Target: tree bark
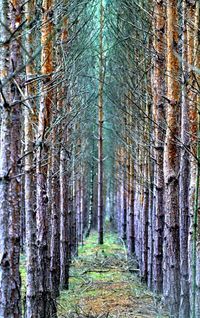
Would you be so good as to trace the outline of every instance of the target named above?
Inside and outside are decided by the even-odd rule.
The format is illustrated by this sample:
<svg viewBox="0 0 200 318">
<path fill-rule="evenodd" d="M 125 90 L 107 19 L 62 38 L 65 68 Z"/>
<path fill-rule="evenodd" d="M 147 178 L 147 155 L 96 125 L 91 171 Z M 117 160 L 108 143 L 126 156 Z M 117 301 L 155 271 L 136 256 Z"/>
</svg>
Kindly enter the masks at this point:
<svg viewBox="0 0 200 318">
<path fill-rule="evenodd" d="M 125 243 L 127 240 L 127 204 L 126 187 L 126 177 L 125 168 L 125 164 L 123 164 L 122 167 L 122 172 L 120 168 L 120 173 L 121 171 L 123 178 L 122 176 L 121 191 L 121 197 L 120 199 L 122 200 L 121 223 L 121 236 Z M 123 156 L 123 151 L 122 154 Z"/>
<path fill-rule="evenodd" d="M 162 266 L 163 254 L 163 239 L 164 217 L 164 201 L 163 203 L 164 185 L 163 160 L 164 142 L 164 134 L 162 129 L 164 129 L 164 104 L 163 100 L 165 81 L 164 76 L 165 78 L 164 43 L 165 39 L 164 35 L 165 31 L 165 10 L 163 1 L 155 1 L 153 22 L 154 36 L 153 42 L 155 50 L 153 64 L 154 62 L 153 81 L 153 109 L 154 131 L 154 138 L 155 142 L 154 149 L 155 168 L 154 177 L 154 194 L 155 198 L 154 217 L 154 226 L 153 249 L 154 253 L 153 258 L 153 288 L 155 292 L 160 293 L 162 292 L 163 276 Z"/>
<path fill-rule="evenodd" d="M 167 64 L 166 70 L 167 76 L 167 97 L 168 101 L 166 115 L 167 126 L 166 135 L 166 140 L 164 150 L 164 170 L 165 192 L 165 219 L 164 242 L 164 282 L 163 289 L 165 298 L 170 314 L 174 317 L 178 317 L 180 297 L 180 257 L 179 253 L 180 249 L 179 240 L 179 217 L 178 186 L 179 158 L 179 150 L 176 138 L 179 133 L 179 124 L 180 120 L 179 113 L 179 101 L 180 97 L 179 86 L 179 65 L 177 53 L 178 45 L 178 1 L 174 0 L 167 0 Z"/>
<path fill-rule="evenodd" d="M 10 102 L 14 105 L 11 109 L 11 120 L 12 124 L 11 129 L 11 157 L 10 155 L 11 166 L 10 177 L 11 175 L 10 190 L 10 225 L 9 229 L 10 253 L 11 276 L 10 280 L 11 292 L 11 297 L 10 304 L 13 315 L 16 318 L 21 317 L 21 279 L 19 271 L 20 247 L 20 216 L 21 208 L 20 204 L 21 186 L 21 178 L 18 176 L 20 173 L 19 159 L 21 155 L 21 130 L 22 112 L 21 95 L 19 89 L 21 86 L 21 75 L 17 74 L 11 81 L 10 86 Z M 10 75 L 18 71 L 22 65 L 21 48 L 21 33 L 18 32 L 18 37 L 13 39 L 10 44 Z M 18 28 L 22 21 L 21 12 L 21 1 L 12 0 L 10 3 L 9 18 L 10 16 L 10 30 L 13 34 Z"/>
<path fill-rule="evenodd" d="M 52 42 L 53 30 L 52 16 L 53 2 L 50 0 L 43 0 L 42 4 L 43 14 L 42 18 L 41 39 L 42 48 L 41 55 L 41 66 L 42 64 L 41 72 L 44 77 L 41 88 L 41 98 L 38 122 L 37 155 L 36 159 L 37 161 L 36 166 L 37 196 L 36 223 L 37 221 L 38 265 L 38 290 L 37 294 L 38 298 L 37 304 L 39 317 L 48 318 L 54 313 L 55 305 L 52 296 L 50 285 L 50 231 L 47 189 L 47 177 L 49 158 L 49 142 L 47 133 L 50 123 L 50 119 L 52 100 L 52 93 L 49 86 L 51 82 L 51 76 L 53 69 L 53 59 L 52 55 L 53 49 L 53 40 Z"/>
<path fill-rule="evenodd" d="M 51 200 L 52 198 L 51 207 L 51 248 L 50 255 L 51 253 L 50 267 L 50 271 L 51 289 L 53 292 L 55 298 L 59 296 L 60 286 L 60 218 L 61 220 L 60 211 L 60 195 L 59 170 L 59 147 L 57 143 L 58 134 L 58 130 L 55 126 L 52 131 L 52 136 L 51 155 L 52 159 L 51 160 L 51 170 L 52 174 L 51 179 Z"/>
<path fill-rule="evenodd" d="M 200 154 L 199 135 L 199 108 L 200 102 L 199 93 L 200 75 L 193 69 L 193 65 L 196 69 L 200 69 L 200 42 L 199 38 L 200 16 L 200 11 L 199 1 L 188 3 L 188 14 L 187 18 L 188 24 L 187 32 L 188 44 L 188 65 L 189 69 L 188 90 L 189 114 L 189 124 L 190 146 L 190 175 L 189 198 L 190 224 L 189 239 L 189 261 L 191 289 L 191 317 L 197 318 L 200 314 L 200 276 L 199 272 L 200 258 L 200 207 L 199 195 L 200 183 L 200 177 L 199 158 Z"/>
<path fill-rule="evenodd" d="M 197 287 L 196 294 L 196 304 L 195 311 L 196 317 L 200 317 L 200 270 L 199 272 L 200 264 L 200 116 L 199 112 L 200 108 L 200 93 L 199 89 L 200 85 L 200 75 L 196 73 L 195 75 L 196 75 L 195 87 L 197 91 L 197 95 L 195 99 L 197 107 L 198 128 L 197 129 L 197 158 L 198 162 L 197 172 L 196 187 L 196 191 L 195 200 L 196 198 L 195 207 L 195 212 L 197 216 L 197 230 L 196 253 L 196 289 Z M 200 31 L 200 5 L 199 1 L 196 1 L 195 15 L 194 36 L 194 48 L 195 62 L 195 66 L 199 71 L 200 67 L 200 39 L 199 35 Z"/>
<path fill-rule="evenodd" d="M 26 64 L 26 78 L 25 95 L 31 108 L 25 106 L 24 113 L 24 121 L 25 155 L 25 179 L 24 183 L 25 199 L 25 209 L 26 243 L 26 269 L 27 273 L 26 278 L 26 299 L 25 318 L 37 318 L 37 258 L 36 233 L 35 196 L 36 187 L 35 184 L 34 150 L 35 133 L 34 128 L 37 119 L 36 116 L 36 104 L 33 98 L 35 94 L 36 90 L 35 84 L 29 82 L 35 75 L 34 63 L 29 61 L 29 60 L 33 53 L 33 38 L 32 21 L 34 17 L 33 13 L 35 9 L 35 0 L 31 0 L 25 3 L 25 16 L 27 21 L 26 38 L 26 50 L 29 56 L 27 57 Z"/>
<path fill-rule="evenodd" d="M 61 288 L 66 289 L 68 288 L 69 268 L 69 225 L 68 202 L 68 189 L 67 166 L 67 162 L 66 153 L 64 147 L 61 146 L 60 155 L 60 212 L 61 216 L 60 225 L 60 267 L 61 265 L 60 272 L 60 280 Z"/>
<path fill-rule="evenodd" d="M 90 178 L 89 195 L 89 211 L 88 220 L 88 224 L 85 236 L 87 237 L 85 238 L 89 237 L 90 233 L 92 229 L 93 213 L 94 205 L 93 207 L 94 195 L 94 164 L 93 159 L 91 159 L 92 161 L 90 171 Z"/>
<path fill-rule="evenodd" d="M 99 244 L 103 244 L 103 224 L 104 220 L 103 215 L 103 84 L 104 78 L 103 69 L 104 65 L 103 56 L 103 38 L 104 18 L 104 14 L 103 1 L 101 0 L 100 3 L 100 25 L 99 46 L 99 52 L 100 56 L 99 61 L 99 85 L 98 106 L 98 242 Z"/>
<path fill-rule="evenodd" d="M 0 160 L 0 233 L 1 237 L 0 244 L 0 317 L 8 318 L 12 318 L 13 314 L 11 311 L 11 287 L 10 283 L 11 275 L 11 267 L 9 255 L 9 217 L 10 213 L 9 198 L 9 189 L 11 180 L 9 175 L 11 167 L 10 159 L 11 151 L 11 111 L 10 102 L 8 94 L 8 83 L 5 87 L 5 83 L 9 73 L 9 67 L 8 63 L 9 59 L 9 46 L 7 41 L 9 37 L 8 26 L 8 10 L 9 8 L 7 0 L 0 0 L 0 38 L 1 42 L 0 67 L 1 92 L 0 97 L 0 101 L 2 106 L 1 117 L 1 137 Z"/>
<path fill-rule="evenodd" d="M 132 126 L 132 116 L 131 101 L 132 95 L 130 91 L 128 92 L 127 109 L 127 130 L 127 134 L 129 134 L 127 137 L 127 147 L 126 151 L 127 155 L 127 163 L 126 167 L 127 171 L 127 220 L 127 233 L 128 237 L 127 240 L 128 248 L 128 252 L 129 256 L 133 256 L 133 255 L 135 251 L 134 228 L 134 186 L 133 182 L 134 176 L 134 164 L 132 156 L 132 142 L 130 134 L 130 130 Z"/>
<path fill-rule="evenodd" d="M 182 144 L 180 164 L 180 184 L 179 191 L 180 213 L 180 270 L 181 278 L 180 276 L 181 293 L 179 313 L 180 317 L 186 318 L 189 317 L 189 310 L 190 306 L 189 297 L 189 284 L 188 261 L 188 246 L 189 206 L 189 168 L 189 156 L 187 148 L 189 144 L 189 137 L 188 132 L 189 128 L 188 111 L 188 104 L 185 81 L 186 81 L 188 69 L 187 64 L 187 36 L 186 1 L 183 1 L 183 15 L 182 28 L 183 32 L 182 37 L 182 89 L 181 126 L 181 140 Z"/>
</svg>

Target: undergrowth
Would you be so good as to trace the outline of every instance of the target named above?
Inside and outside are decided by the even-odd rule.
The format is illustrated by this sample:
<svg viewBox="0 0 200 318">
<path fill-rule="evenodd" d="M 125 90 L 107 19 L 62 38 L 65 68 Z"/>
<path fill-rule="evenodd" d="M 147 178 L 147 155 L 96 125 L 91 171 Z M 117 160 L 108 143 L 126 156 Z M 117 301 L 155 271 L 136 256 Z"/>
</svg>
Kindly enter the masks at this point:
<svg viewBox="0 0 200 318">
<path fill-rule="evenodd" d="M 70 271 L 69 290 L 62 291 L 58 303 L 58 316 L 63 318 L 68 317 L 72 318 L 77 317 L 86 317 L 90 318 L 97 317 L 102 318 L 107 317 L 111 318 L 119 317 L 124 318 L 128 317 L 141 318 L 162 318 L 169 317 L 164 312 L 161 300 L 147 289 L 145 285 L 141 282 L 138 273 L 137 267 L 134 261 L 129 261 L 126 254 L 126 250 L 122 242 L 120 242 L 116 235 L 112 233 L 106 233 L 104 245 L 97 245 L 97 233 L 92 233 L 89 238 L 85 241 L 83 246 L 79 247 L 79 256 L 74 259 Z"/>
</svg>

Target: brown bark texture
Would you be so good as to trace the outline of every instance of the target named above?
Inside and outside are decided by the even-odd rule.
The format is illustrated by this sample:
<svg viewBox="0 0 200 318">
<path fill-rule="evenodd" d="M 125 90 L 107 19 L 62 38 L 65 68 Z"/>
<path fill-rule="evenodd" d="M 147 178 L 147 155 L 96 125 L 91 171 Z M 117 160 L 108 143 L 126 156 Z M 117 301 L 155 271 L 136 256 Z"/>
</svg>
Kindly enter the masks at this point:
<svg viewBox="0 0 200 318">
<path fill-rule="evenodd" d="M 180 120 L 179 111 L 180 96 L 179 73 L 179 62 L 177 54 L 178 44 L 178 1 L 174 0 L 167 0 L 167 31 L 166 36 L 167 40 L 166 63 L 166 75 L 167 97 L 168 101 L 167 105 L 166 116 L 167 125 L 166 136 L 164 151 L 164 172 L 165 192 L 164 196 L 165 202 L 165 218 L 164 241 L 164 281 L 163 290 L 166 302 L 171 315 L 174 317 L 178 317 L 180 297 L 180 261 L 179 226 L 179 214 L 178 191 L 179 153 L 179 148 L 177 142 L 177 138 L 179 134 L 179 124 Z"/>
</svg>

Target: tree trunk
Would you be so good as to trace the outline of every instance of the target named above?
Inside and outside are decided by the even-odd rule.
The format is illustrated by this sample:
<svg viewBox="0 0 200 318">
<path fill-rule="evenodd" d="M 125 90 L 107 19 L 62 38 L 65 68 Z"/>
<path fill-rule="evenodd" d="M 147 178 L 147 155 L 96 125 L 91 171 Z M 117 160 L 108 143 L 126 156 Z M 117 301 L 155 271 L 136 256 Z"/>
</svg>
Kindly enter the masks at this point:
<svg viewBox="0 0 200 318">
<path fill-rule="evenodd" d="M 100 5 L 100 26 L 99 47 L 99 51 L 100 56 L 99 61 L 99 85 L 98 106 L 98 242 L 99 244 L 103 244 L 103 224 L 104 220 L 103 215 L 103 84 L 104 78 L 103 69 L 104 65 L 103 56 L 103 37 L 104 19 L 104 15 L 103 0 L 101 0 Z"/>
<path fill-rule="evenodd" d="M 120 169 L 121 172 L 123 177 L 122 176 L 121 191 L 121 195 L 122 205 L 121 226 L 121 237 L 126 243 L 127 237 L 127 204 L 126 187 L 126 180 L 125 165 L 122 165 L 122 168 L 123 170 Z M 122 154 L 123 156 L 123 153 Z"/>
<path fill-rule="evenodd" d="M 179 158 L 178 144 L 176 138 L 179 133 L 179 124 L 180 120 L 179 115 L 179 65 L 177 53 L 178 45 L 178 2 L 175 0 L 167 0 L 167 68 L 166 72 L 167 76 L 167 96 L 168 102 L 166 116 L 167 125 L 166 136 L 166 140 L 164 150 L 164 170 L 165 192 L 165 220 L 164 243 L 164 283 L 163 287 L 165 298 L 170 314 L 174 317 L 178 317 L 180 297 L 180 257 L 179 253 L 180 249 L 179 240 L 179 217 L 178 186 Z"/>
<path fill-rule="evenodd" d="M 26 278 L 26 299 L 25 318 L 37 318 L 37 259 L 36 234 L 35 200 L 36 199 L 35 194 L 36 189 L 35 185 L 35 181 L 34 152 L 34 146 L 35 136 L 34 125 L 36 122 L 36 104 L 33 98 L 35 94 L 36 90 L 35 84 L 28 82 L 35 76 L 34 63 L 30 63 L 27 59 L 26 64 L 26 80 L 25 95 L 28 100 L 29 98 L 29 107 L 25 107 L 24 112 L 24 127 L 25 149 L 25 184 L 24 182 L 25 199 L 26 244 L 26 269 L 27 273 Z M 33 53 L 33 33 L 31 23 L 34 18 L 33 13 L 35 9 L 35 0 L 31 0 L 25 3 L 25 16 L 27 20 L 26 39 L 26 50 L 31 57 Z"/>
<path fill-rule="evenodd" d="M 60 155 L 60 211 L 61 215 L 60 226 L 60 267 L 61 265 L 60 272 L 60 280 L 61 288 L 65 288 L 66 289 L 68 288 L 69 268 L 69 228 L 68 199 L 68 187 L 67 168 L 67 163 L 66 152 L 63 146 L 61 146 Z"/>
<path fill-rule="evenodd" d="M 60 193 L 59 173 L 58 175 L 59 167 L 59 148 L 57 144 L 58 130 L 55 126 L 52 131 L 52 135 L 51 158 L 52 156 L 51 163 L 51 170 L 52 174 L 51 179 L 51 197 L 52 201 L 51 206 L 51 252 L 50 271 L 51 289 L 54 293 L 54 297 L 58 297 L 60 288 L 60 208 L 59 210 L 60 204 Z"/>
<path fill-rule="evenodd" d="M 76 210 L 76 187 L 75 168 L 75 152 L 73 149 L 72 160 L 72 185 L 69 190 L 69 198 L 72 200 L 69 212 L 71 228 L 70 234 L 70 238 L 71 252 L 73 256 L 77 256 L 78 254 L 78 246 L 77 233 L 78 227 L 77 223 Z"/>
<path fill-rule="evenodd" d="M 155 289 L 153 287 L 153 266 L 154 248 L 154 241 L 155 217 L 154 219 L 155 214 L 154 209 L 155 209 L 154 202 L 154 162 L 150 160 L 149 159 L 149 163 L 150 183 L 149 199 L 148 216 L 148 286 L 151 290 Z M 153 154 L 153 149 L 151 149 L 151 150 Z"/>
<path fill-rule="evenodd" d="M 149 201 L 149 172 L 148 159 L 148 155 L 144 149 L 144 157 L 145 157 L 143 165 L 143 174 L 144 178 L 143 191 L 143 196 L 141 212 L 141 276 L 143 281 L 147 283 L 147 279 L 148 259 L 148 221 Z M 145 132 L 145 136 L 146 134 L 148 132 Z M 146 137 L 143 138 L 146 139 Z"/>
<path fill-rule="evenodd" d="M 89 211 L 88 220 L 88 224 L 85 236 L 87 237 L 85 238 L 89 237 L 92 227 L 93 213 L 94 205 L 93 207 L 94 195 L 94 164 L 93 159 L 91 159 L 92 161 L 90 172 L 90 177 L 89 198 Z"/>
<path fill-rule="evenodd" d="M 198 317 L 200 316 L 200 270 L 199 272 L 200 266 L 200 116 L 199 112 L 200 108 L 200 93 L 199 89 L 200 85 L 200 75 L 196 73 L 195 89 L 196 87 L 197 93 L 198 91 L 195 101 L 196 101 L 198 116 L 197 114 L 198 119 L 197 138 L 198 136 L 197 147 L 197 153 L 198 165 L 197 170 L 196 189 L 196 193 L 195 212 L 197 216 L 197 229 L 196 252 L 196 300 L 195 313 L 197 318 Z M 200 67 L 200 40 L 199 36 L 200 24 L 200 5 L 199 1 L 196 1 L 195 15 L 194 36 L 195 36 L 194 43 L 195 62 L 195 66 L 199 71 Z"/>
<path fill-rule="evenodd" d="M 41 98 L 38 122 L 37 157 L 36 170 L 37 192 L 37 206 L 36 213 L 37 229 L 38 257 L 38 294 L 37 292 L 38 299 L 37 306 L 39 317 L 48 318 L 54 313 L 55 306 L 50 289 L 50 249 L 49 243 L 50 235 L 50 230 L 48 206 L 47 185 L 47 180 L 49 148 L 49 142 L 47 133 L 50 123 L 52 93 L 49 86 L 51 82 L 51 76 L 53 69 L 53 60 L 52 56 L 53 48 L 53 43 L 52 39 L 53 33 L 52 15 L 53 3 L 51 0 L 43 0 L 42 6 L 43 10 L 41 34 L 41 42 L 42 46 L 41 57 L 41 66 L 42 64 L 41 72 L 44 77 L 41 89 Z"/>
<path fill-rule="evenodd" d="M 68 129 L 65 133 L 64 122 L 61 126 L 60 137 L 61 144 L 60 148 L 59 169 L 59 176 L 60 198 L 60 287 L 63 289 L 68 289 L 69 277 L 69 259 L 70 255 L 69 232 L 69 187 L 68 165 L 67 154 L 65 147 L 67 147 L 69 137 L 68 134 Z M 67 96 L 66 84 L 64 80 L 59 87 L 58 97 L 58 107 L 62 115 L 65 111 L 64 107 L 67 103 L 66 95 Z M 68 38 L 68 18 L 64 17 L 62 22 L 61 39 L 61 45 L 66 51 L 66 45 Z M 65 58 L 62 56 L 63 52 L 60 52 L 60 55 Z M 64 1 L 64 5 L 66 4 L 66 1 Z M 63 5 L 63 10 L 65 8 Z"/>
<path fill-rule="evenodd" d="M 132 156 L 132 142 L 130 134 L 130 130 L 132 127 L 132 107 L 131 101 L 132 95 L 130 91 L 128 91 L 127 108 L 127 135 L 128 133 L 127 140 L 127 167 L 126 165 L 127 173 L 127 228 L 127 233 L 128 237 L 127 241 L 128 245 L 128 252 L 129 256 L 133 256 L 133 255 L 135 251 L 134 228 L 134 183 L 134 164 Z"/>
<path fill-rule="evenodd" d="M 11 286 L 10 281 L 11 277 L 11 273 L 9 253 L 9 217 L 10 213 L 9 198 L 9 189 L 11 180 L 9 175 L 11 167 L 10 161 L 11 149 L 11 113 L 10 102 L 8 94 L 8 85 L 1 87 L 0 96 L 0 101 L 2 106 L 1 115 L 1 137 L 0 160 L 0 233 L 1 237 L 0 244 L 0 311 L 0 317 L 7 318 L 12 318 L 13 314 L 11 311 Z M 1 86 L 4 85 L 9 73 L 9 67 L 8 63 L 9 57 L 9 46 L 7 41 L 9 37 L 8 27 L 8 1 L 4 0 L 0 0 L 0 38 L 2 45 L 1 44 L 0 65 Z"/>
<path fill-rule="evenodd" d="M 181 293 L 179 315 L 184 318 L 189 317 L 189 308 L 190 304 L 189 299 L 189 284 L 188 261 L 188 240 L 189 202 L 188 203 L 189 195 L 189 156 L 187 148 L 189 144 L 189 137 L 188 132 L 189 128 L 188 111 L 188 102 L 186 92 L 186 87 L 185 83 L 187 75 L 188 70 L 187 63 L 187 42 L 186 9 L 186 1 L 183 1 L 183 19 L 182 23 L 183 27 L 182 44 L 183 42 L 182 49 L 182 97 L 181 120 L 181 140 L 182 144 L 180 166 L 180 184 L 179 191 L 180 213 L 180 270 L 181 278 L 180 276 Z"/>
<path fill-rule="evenodd" d="M 191 290 L 191 318 L 197 318 L 200 314 L 200 276 L 199 272 L 200 258 L 200 204 L 199 199 L 200 179 L 199 156 L 200 156 L 199 133 L 199 111 L 200 99 L 199 95 L 200 75 L 191 67 L 194 65 L 196 69 L 200 69 L 200 42 L 199 38 L 200 18 L 200 9 L 199 0 L 194 3 L 188 3 L 188 14 L 187 18 L 188 24 L 187 32 L 188 40 L 188 57 L 189 71 L 188 90 L 189 112 L 189 122 L 190 144 L 190 149 L 191 153 L 190 160 L 190 175 L 189 198 L 190 224 L 189 249 L 190 254 L 189 257 Z"/>
<path fill-rule="evenodd" d="M 22 111 L 21 96 L 18 88 L 21 86 L 21 77 L 18 73 L 12 80 L 10 86 L 10 100 L 13 105 L 11 112 L 11 120 L 12 124 L 11 129 L 11 153 L 10 157 L 11 165 L 10 177 L 11 175 L 10 190 L 10 225 L 9 229 L 10 251 L 11 278 L 10 282 L 11 290 L 11 296 L 10 305 L 12 309 L 13 317 L 17 318 L 21 316 L 21 280 L 19 270 L 20 248 L 20 213 L 21 209 L 20 205 L 21 185 L 21 179 L 18 175 L 20 174 L 19 160 L 21 153 L 21 131 Z M 21 48 L 21 34 L 19 34 L 17 38 L 12 40 L 10 44 L 10 74 L 16 73 L 15 72 L 22 67 Z M 12 0 L 10 3 L 10 30 L 13 34 L 22 22 L 21 13 L 21 5 L 20 1 Z"/>
<path fill-rule="evenodd" d="M 163 200 L 164 186 L 163 161 L 164 139 L 164 134 L 162 129 L 164 129 L 164 105 L 163 101 L 164 89 L 164 73 L 165 69 L 164 62 L 164 48 L 165 16 L 165 10 L 163 1 L 155 1 L 154 15 L 153 26 L 155 34 L 154 37 L 154 47 L 155 51 L 154 60 L 153 85 L 153 106 L 154 134 L 155 143 L 154 152 L 155 163 L 154 182 L 155 185 L 154 190 L 155 201 L 154 214 L 155 214 L 154 221 L 154 235 L 153 248 L 154 252 L 153 259 L 153 288 L 155 292 L 160 293 L 162 292 L 163 276 L 162 264 L 163 256 L 163 236 L 164 214 L 164 204 Z"/>
</svg>

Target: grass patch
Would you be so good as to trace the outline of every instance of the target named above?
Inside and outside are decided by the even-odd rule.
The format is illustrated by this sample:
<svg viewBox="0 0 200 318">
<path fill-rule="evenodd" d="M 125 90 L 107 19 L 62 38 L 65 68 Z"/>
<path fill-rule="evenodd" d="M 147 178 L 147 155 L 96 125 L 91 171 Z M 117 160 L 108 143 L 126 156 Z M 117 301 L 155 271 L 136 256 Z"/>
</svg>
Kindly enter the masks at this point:
<svg viewBox="0 0 200 318">
<path fill-rule="evenodd" d="M 25 295 L 26 291 L 26 257 L 23 255 L 21 255 L 20 258 L 20 268 L 21 284 L 21 293 L 22 301 L 24 302 Z"/>
<path fill-rule="evenodd" d="M 109 313 L 109 318 L 124 318 L 129 317 L 136 318 L 165 318 L 169 317 L 164 311 L 159 298 L 149 291 L 136 274 L 130 273 L 128 270 L 131 264 L 127 260 L 126 250 L 121 241 L 117 238 L 116 234 L 110 233 L 105 235 L 105 241 L 103 245 L 97 244 L 98 237 L 96 232 L 90 234 L 90 236 L 79 249 L 79 256 L 74 259 L 71 266 L 70 271 L 69 290 L 62 291 L 58 300 L 58 318 L 73 318 L 78 316 L 72 313 L 79 312 L 85 313 L 85 316 L 97 317 L 104 313 Z M 23 254 L 20 261 L 20 270 L 22 282 L 22 302 L 24 303 L 26 284 L 26 273 L 25 264 L 26 260 Z M 132 261 L 131 268 L 136 270 L 136 264 Z M 79 315 L 79 317 L 84 317 L 84 315 Z"/>
<path fill-rule="evenodd" d="M 69 291 L 62 291 L 58 303 L 58 313 L 59 317 L 76 317 L 71 314 L 80 310 L 85 313 L 96 316 L 105 313 L 109 313 L 109 317 L 119 317 L 123 318 L 127 317 L 148 318 L 165 318 L 169 316 L 164 313 L 162 306 L 157 297 L 151 293 L 135 274 L 130 273 L 127 269 L 129 264 L 127 262 L 126 251 L 120 241 L 115 234 L 111 233 L 106 234 L 104 245 L 97 245 L 97 233 L 91 233 L 91 235 L 79 249 L 79 256 L 73 262 L 70 271 Z"/>
</svg>

